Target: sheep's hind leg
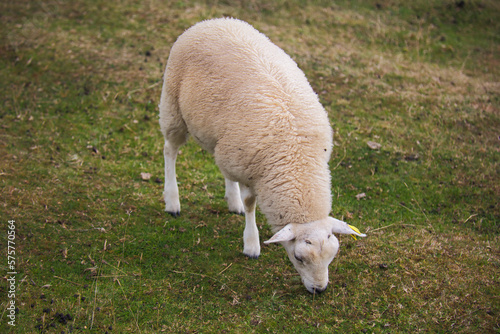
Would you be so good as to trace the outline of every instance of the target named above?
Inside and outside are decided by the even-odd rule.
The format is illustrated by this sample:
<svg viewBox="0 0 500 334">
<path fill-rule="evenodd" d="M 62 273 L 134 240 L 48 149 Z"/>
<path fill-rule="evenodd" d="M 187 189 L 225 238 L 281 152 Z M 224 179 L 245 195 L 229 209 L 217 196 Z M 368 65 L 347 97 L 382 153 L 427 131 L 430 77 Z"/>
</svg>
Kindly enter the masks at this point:
<svg viewBox="0 0 500 334">
<path fill-rule="evenodd" d="M 180 145 L 173 145 L 171 141 L 165 140 L 164 152 L 165 168 L 165 180 L 164 189 L 165 211 L 176 217 L 180 215 L 180 205 L 178 189 L 176 178 L 175 164 L 178 151 Z"/>
<path fill-rule="evenodd" d="M 255 219 L 256 197 L 252 192 L 250 188 L 240 185 L 241 194 L 241 198 L 243 202 L 244 206 L 245 214 L 245 227 L 243 236 L 244 242 L 244 248 L 243 253 L 247 256 L 251 258 L 258 258 L 260 254 L 260 247 L 259 234 Z"/>
<path fill-rule="evenodd" d="M 245 210 L 243 205 L 239 187 L 238 183 L 225 178 L 225 198 L 228 204 L 229 211 L 235 213 L 240 214 L 244 214 Z"/>
</svg>

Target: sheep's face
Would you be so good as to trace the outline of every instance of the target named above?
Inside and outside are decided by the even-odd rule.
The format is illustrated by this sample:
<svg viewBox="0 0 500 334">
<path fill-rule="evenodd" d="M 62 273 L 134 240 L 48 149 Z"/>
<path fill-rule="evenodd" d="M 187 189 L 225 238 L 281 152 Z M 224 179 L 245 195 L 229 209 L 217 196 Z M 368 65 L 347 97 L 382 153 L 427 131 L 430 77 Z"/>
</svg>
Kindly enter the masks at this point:
<svg viewBox="0 0 500 334">
<path fill-rule="evenodd" d="M 303 283 L 309 292 L 314 293 L 319 293 L 325 290 L 328 284 L 328 267 L 338 252 L 339 247 L 339 243 L 336 237 L 331 232 L 324 228 L 318 229 L 312 225 L 310 230 L 303 226 L 299 225 L 294 229 L 298 232 L 296 238 L 290 241 L 286 241 L 282 243 L 286 250 L 289 258 L 300 275 Z"/>
<path fill-rule="evenodd" d="M 352 229 L 345 223 L 330 217 L 326 219 L 305 224 L 289 224 L 279 231 L 269 240 L 264 243 L 270 243 L 279 242 L 284 246 L 291 261 L 300 275 L 303 283 L 309 292 L 314 293 L 319 293 L 324 291 L 328 284 L 328 267 L 338 252 L 339 246 L 338 240 L 333 233 L 352 234 L 363 236 Z"/>
</svg>

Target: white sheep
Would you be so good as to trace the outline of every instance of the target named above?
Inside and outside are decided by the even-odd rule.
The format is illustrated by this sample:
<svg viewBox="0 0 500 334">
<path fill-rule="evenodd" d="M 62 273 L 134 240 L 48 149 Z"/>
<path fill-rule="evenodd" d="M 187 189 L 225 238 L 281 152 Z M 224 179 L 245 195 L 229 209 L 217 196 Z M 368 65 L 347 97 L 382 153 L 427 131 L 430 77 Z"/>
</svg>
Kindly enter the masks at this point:
<svg viewBox="0 0 500 334">
<path fill-rule="evenodd" d="M 164 136 L 165 180 L 164 197 L 167 211 L 175 216 L 181 212 L 175 170 L 175 161 L 180 146 L 185 143 L 189 133 L 207 151 L 213 154 L 218 166 L 225 178 L 226 188 L 225 196 L 231 212 L 245 213 L 244 254 L 255 259 L 260 255 L 259 234 L 255 219 L 256 199 L 275 235 L 265 243 L 281 243 L 285 248 L 291 261 L 299 273 L 307 290 L 312 293 L 325 291 L 328 283 L 328 266 L 338 252 L 339 244 L 333 233 L 363 235 L 342 221 L 329 217 L 331 206 L 330 174 L 328 164 L 332 146 L 332 132 L 327 115 L 303 73 L 286 53 L 247 23 L 234 19 L 215 19 L 198 23 L 183 33 L 173 45 L 167 64 L 159 109 L 161 130 Z"/>
</svg>

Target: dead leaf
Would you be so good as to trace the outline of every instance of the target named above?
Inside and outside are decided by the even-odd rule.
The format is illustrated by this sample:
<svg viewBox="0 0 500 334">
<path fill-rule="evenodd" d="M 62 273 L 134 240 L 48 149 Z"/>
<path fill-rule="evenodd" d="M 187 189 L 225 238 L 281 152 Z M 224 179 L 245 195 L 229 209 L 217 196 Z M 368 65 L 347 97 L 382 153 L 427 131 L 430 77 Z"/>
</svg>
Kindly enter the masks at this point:
<svg viewBox="0 0 500 334">
<path fill-rule="evenodd" d="M 371 149 L 376 150 L 380 149 L 382 146 L 382 145 L 376 142 L 370 141 L 368 141 L 367 144 Z"/>
<path fill-rule="evenodd" d="M 146 173 L 142 172 L 141 175 L 142 180 L 146 181 L 150 180 L 151 176 L 151 174 L 150 173 Z"/>
<path fill-rule="evenodd" d="M 97 265 L 96 267 L 92 267 L 84 269 L 84 272 L 90 272 L 91 277 L 92 276 L 96 276 L 97 274 L 97 268 L 98 270 Z"/>
<path fill-rule="evenodd" d="M 365 193 L 361 193 L 356 195 L 356 199 L 359 200 L 366 197 L 366 194 Z"/>
</svg>

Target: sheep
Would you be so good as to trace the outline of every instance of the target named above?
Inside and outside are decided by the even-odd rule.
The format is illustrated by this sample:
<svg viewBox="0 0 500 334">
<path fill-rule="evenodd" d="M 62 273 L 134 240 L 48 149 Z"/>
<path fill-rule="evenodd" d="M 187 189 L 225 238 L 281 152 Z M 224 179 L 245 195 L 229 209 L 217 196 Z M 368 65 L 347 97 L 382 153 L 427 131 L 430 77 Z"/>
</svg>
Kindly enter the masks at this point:
<svg viewBox="0 0 500 334">
<path fill-rule="evenodd" d="M 365 236 L 345 223 L 329 216 L 332 204 L 328 163 L 332 149 L 333 133 L 327 114 L 303 73 L 286 53 L 246 22 L 230 18 L 203 21 L 186 30 L 173 45 L 167 62 L 159 107 L 161 130 L 164 136 L 165 181 L 164 188 L 165 210 L 176 217 L 181 213 L 175 169 L 175 163 L 178 151 L 190 134 L 201 147 L 212 154 L 225 179 L 225 196 L 230 211 L 245 214 L 244 242 L 243 253 L 250 258 L 257 258 L 260 254 L 259 232 L 255 220 L 256 203 L 265 215 L 274 234 L 265 244 L 282 243 L 308 292 L 319 293 L 325 290 L 328 284 L 328 266 L 338 252 L 339 243 L 333 233 Z"/>
</svg>

